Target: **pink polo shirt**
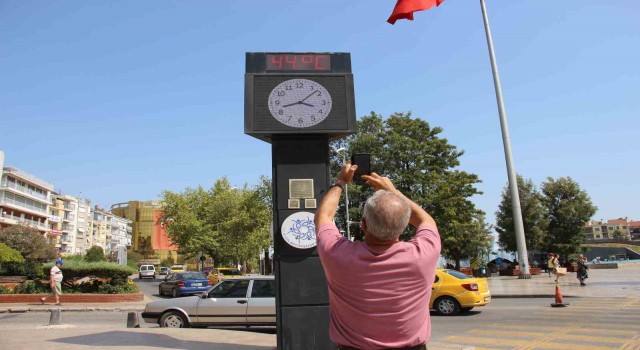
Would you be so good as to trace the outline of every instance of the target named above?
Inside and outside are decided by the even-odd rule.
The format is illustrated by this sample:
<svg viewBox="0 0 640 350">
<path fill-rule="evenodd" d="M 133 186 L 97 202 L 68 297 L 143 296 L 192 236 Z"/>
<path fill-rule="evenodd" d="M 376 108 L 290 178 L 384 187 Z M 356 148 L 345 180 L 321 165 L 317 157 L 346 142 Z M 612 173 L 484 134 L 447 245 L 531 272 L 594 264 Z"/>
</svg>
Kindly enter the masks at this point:
<svg viewBox="0 0 640 350">
<path fill-rule="evenodd" d="M 363 349 L 397 348 L 412 346 L 424 343 L 429 340 L 431 329 L 428 305 L 435 276 L 435 271 L 441 248 L 440 236 L 436 228 L 423 226 L 418 229 L 414 238 L 407 242 L 398 242 L 380 252 L 374 252 L 363 242 L 352 242 L 341 235 L 334 223 L 320 224 L 317 231 L 318 251 L 327 279 L 330 303 L 330 339 L 337 344 Z"/>
</svg>

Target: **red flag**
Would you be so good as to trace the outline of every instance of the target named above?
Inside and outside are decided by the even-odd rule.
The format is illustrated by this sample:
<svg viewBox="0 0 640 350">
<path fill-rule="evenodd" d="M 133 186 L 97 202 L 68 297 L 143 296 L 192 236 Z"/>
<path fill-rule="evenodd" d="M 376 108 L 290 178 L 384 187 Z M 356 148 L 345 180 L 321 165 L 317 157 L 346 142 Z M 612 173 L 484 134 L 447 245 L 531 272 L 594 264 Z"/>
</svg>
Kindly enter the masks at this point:
<svg viewBox="0 0 640 350">
<path fill-rule="evenodd" d="M 445 0 L 398 0 L 393 12 L 387 21 L 391 24 L 395 24 L 396 20 L 401 19 L 405 19 L 414 20 L 413 12 L 418 11 L 426 10 L 434 6 L 438 6 Z"/>
</svg>

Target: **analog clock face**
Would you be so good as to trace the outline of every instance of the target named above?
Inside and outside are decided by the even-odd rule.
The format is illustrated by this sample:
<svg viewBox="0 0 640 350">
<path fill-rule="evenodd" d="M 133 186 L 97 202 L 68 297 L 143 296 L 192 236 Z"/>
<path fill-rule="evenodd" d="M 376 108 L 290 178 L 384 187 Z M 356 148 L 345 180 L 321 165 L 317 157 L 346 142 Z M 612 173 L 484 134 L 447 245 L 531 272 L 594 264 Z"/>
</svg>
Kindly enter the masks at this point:
<svg viewBox="0 0 640 350">
<path fill-rule="evenodd" d="M 268 99 L 269 110 L 275 119 L 284 124 L 292 127 L 301 128 L 311 127 L 323 121 L 330 113 L 332 106 L 332 100 L 330 94 L 321 84 L 307 79 L 291 79 L 283 82 L 276 86 L 271 92 Z"/>
</svg>

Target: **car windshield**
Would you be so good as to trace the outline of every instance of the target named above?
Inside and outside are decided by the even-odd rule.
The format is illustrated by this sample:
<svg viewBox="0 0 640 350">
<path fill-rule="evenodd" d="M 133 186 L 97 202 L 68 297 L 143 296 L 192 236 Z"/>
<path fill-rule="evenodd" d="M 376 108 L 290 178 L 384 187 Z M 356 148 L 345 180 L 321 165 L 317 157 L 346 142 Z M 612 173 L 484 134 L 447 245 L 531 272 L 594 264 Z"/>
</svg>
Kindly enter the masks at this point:
<svg viewBox="0 0 640 350">
<path fill-rule="evenodd" d="M 207 278 L 204 274 L 196 272 L 192 272 L 188 273 L 183 273 L 179 274 L 179 279 L 183 280 L 202 279 L 207 279 Z"/>
<path fill-rule="evenodd" d="M 221 269 L 218 271 L 224 275 L 231 276 L 235 275 L 239 276 L 242 275 L 241 271 L 237 269 Z"/>
<path fill-rule="evenodd" d="M 466 279 L 471 278 L 471 277 L 463 273 L 456 270 L 445 270 L 446 273 L 450 275 L 459 279 Z"/>
</svg>

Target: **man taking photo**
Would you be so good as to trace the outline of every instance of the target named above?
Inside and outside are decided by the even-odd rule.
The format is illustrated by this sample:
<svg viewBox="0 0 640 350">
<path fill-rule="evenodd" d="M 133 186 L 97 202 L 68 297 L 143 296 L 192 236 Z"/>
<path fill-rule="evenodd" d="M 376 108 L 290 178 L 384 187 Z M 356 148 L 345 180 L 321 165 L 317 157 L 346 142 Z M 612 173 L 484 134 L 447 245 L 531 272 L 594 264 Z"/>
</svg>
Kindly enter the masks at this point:
<svg viewBox="0 0 640 350">
<path fill-rule="evenodd" d="M 322 200 L 315 215 L 315 223 L 317 235 L 317 249 L 326 275 L 329 293 L 330 323 L 330 339 L 342 350 L 404 349 L 409 350 L 425 349 L 430 336 L 429 299 L 441 248 L 440 237 L 434 220 L 429 214 L 395 188 L 390 180 L 375 173 L 361 176 L 376 192 L 366 201 L 361 224 L 365 237 L 364 242 L 352 242 L 342 236 L 333 221 L 345 185 L 351 183 L 357 166 L 346 163 L 341 169 L 336 181 L 329 189 Z M 400 242 L 399 238 L 408 223 L 416 228 L 416 235 L 409 242 Z"/>
</svg>

